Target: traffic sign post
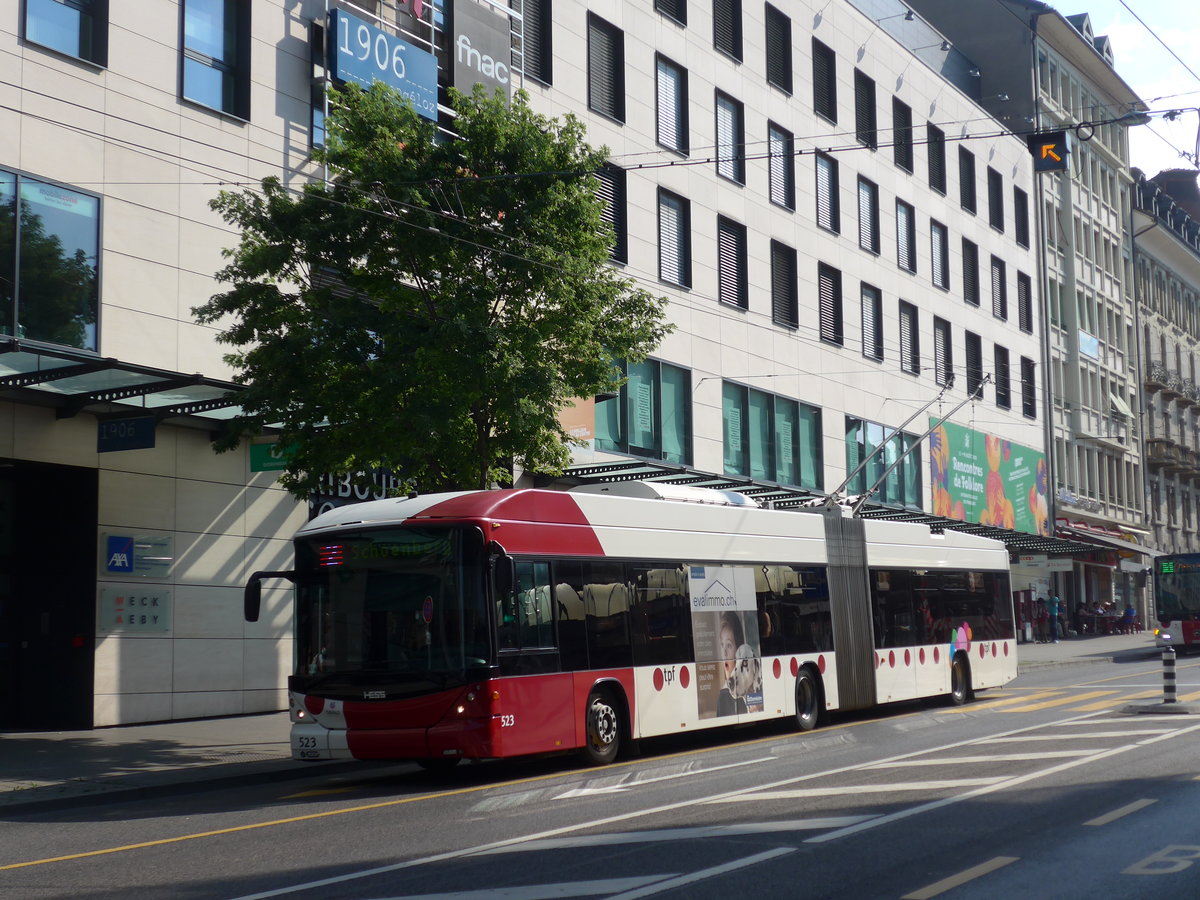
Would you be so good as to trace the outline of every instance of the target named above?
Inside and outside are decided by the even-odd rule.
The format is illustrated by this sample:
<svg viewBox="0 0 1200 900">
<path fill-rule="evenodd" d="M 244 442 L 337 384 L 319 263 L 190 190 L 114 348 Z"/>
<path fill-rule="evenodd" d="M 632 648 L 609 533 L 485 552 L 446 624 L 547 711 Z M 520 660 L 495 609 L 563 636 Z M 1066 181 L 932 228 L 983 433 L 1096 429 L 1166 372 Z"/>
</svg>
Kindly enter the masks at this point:
<svg viewBox="0 0 1200 900">
<path fill-rule="evenodd" d="M 1035 172 L 1064 171 L 1069 170 L 1069 157 L 1071 150 L 1070 134 L 1066 131 L 1038 132 L 1027 137 L 1027 145 L 1033 158 Z"/>
</svg>

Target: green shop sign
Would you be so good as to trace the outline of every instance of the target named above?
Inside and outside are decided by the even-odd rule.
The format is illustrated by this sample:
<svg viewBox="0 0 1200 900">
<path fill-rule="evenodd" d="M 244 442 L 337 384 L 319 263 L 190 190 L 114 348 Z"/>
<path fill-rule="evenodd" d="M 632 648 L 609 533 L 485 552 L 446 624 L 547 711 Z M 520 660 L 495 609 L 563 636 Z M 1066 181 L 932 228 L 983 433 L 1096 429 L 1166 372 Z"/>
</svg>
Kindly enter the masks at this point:
<svg viewBox="0 0 1200 900">
<path fill-rule="evenodd" d="M 954 519 L 1049 536 L 1046 463 L 1044 453 L 982 432 L 948 423 L 936 426 L 930 435 L 930 471 L 934 514 Z M 937 419 L 930 419 L 930 425 L 934 426 Z"/>
</svg>

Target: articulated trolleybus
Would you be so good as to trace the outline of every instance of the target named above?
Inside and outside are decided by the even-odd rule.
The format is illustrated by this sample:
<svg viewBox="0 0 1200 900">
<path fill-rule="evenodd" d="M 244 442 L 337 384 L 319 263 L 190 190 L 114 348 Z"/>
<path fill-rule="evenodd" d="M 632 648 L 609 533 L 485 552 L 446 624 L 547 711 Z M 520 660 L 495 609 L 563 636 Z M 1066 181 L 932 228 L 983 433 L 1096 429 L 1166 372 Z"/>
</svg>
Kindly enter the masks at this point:
<svg viewBox="0 0 1200 900">
<path fill-rule="evenodd" d="M 1158 625 L 1155 630 L 1156 646 L 1170 645 L 1182 650 L 1200 647 L 1200 553 L 1158 556 L 1153 562 L 1155 602 Z"/>
<path fill-rule="evenodd" d="M 295 582 L 297 669 L 289 681 L 293 755 L 298 759 L 415 759 L 427 767 L 445 767 L 463 758 L 495 758 L 578 749 L 591 764 L 608 763 L 631 740 L 692 730 L 792 716 L 801 730 L 814 728 L 827 711 L 942 695 L 955 704 L 1016 677 L 1016 658 L 1007 548 L 998 542 L 953 531 L 935 535 L 924 525 L 852 518 L 840 507 L 825 511 L 774 511 L 738 494 L 631 481 L 556 491 L 528 489 L 468 492 L 381 500 L 336 509 L 316 517 L 295 536 L 295 571 L 254 573 L 246 589 L 246 618 L 257 619 L 262 578 L 285 577 Z"/>
</svg>

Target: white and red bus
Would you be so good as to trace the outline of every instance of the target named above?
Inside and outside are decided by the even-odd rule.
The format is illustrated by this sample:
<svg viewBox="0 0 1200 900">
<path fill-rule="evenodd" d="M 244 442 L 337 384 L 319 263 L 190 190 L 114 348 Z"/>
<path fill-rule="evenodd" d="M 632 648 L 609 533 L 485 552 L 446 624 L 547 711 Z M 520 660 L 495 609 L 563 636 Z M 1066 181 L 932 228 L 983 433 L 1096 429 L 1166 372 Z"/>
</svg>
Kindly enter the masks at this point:
<svg viewBox="0 0 1200 900">
<path fill-rule="evenodd" d="M 1200 553 L 1161 555 L 1153 560 L 1155 602 L 1158 625 L 1155 630 L 1156 646 L 1170 645 L 1185 650 L 1200 646 Z"/>
<path fill-rule="evenodd" d="M 577 749 L 594 764 L 609 763 L 630 740 L 787 716 L 807 731 L 827 712 L 941 695 L 961 704 L 977 689 L 1002 685 L 1017 675 L 1007 549 L 999 542 L 953 531 L 935 535 L 924 525 L 854 518 L 838 507 L 825 512 L 765 510 L 741 494 L 633 481 L 558 491 L 528 489 L 468 492 L 380 500 L 335 509 L 312 520 L 295 537 L 295 571 L 254 573 L 246 589 L 246 618 L 257 619 L 262 578 L 285 577 L 295 582 L 297 669 L 289 681 L 293 755 L 298 758 L 414 759 L 431 768 L 465 758 L 494 758 Z"/>
</svg>

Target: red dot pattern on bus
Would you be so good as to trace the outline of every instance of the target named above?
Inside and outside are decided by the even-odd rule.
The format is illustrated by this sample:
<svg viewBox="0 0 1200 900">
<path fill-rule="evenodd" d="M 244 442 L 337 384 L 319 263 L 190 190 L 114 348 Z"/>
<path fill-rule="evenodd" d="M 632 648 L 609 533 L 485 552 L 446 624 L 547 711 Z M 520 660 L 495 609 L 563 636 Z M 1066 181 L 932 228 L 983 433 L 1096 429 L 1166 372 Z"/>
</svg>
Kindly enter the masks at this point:
<svg viewBox="0 0 1200 900">
<path fill-rule="evenodd" d="M 690 681 L 690 673 L 687 666 L 682 666 L 680 672 L 680 683 L 682 687 L 686 689 L 689 685 Z"/>
</svg>

